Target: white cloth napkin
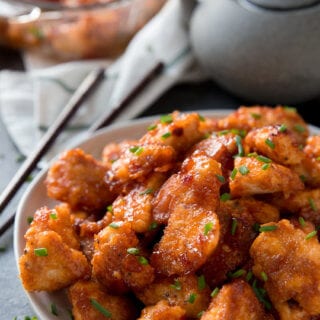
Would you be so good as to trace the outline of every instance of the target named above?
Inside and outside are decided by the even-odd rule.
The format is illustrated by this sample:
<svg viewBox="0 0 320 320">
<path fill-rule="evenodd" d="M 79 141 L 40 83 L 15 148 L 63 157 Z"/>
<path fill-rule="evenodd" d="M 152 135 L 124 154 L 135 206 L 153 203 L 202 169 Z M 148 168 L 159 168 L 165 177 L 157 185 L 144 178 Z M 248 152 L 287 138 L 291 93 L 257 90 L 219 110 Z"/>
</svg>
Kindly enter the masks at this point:
<svg viewBox="0 0 320 320">
<path fill-rule="evenodd" d="M 13 140 L 21 152 L 26 155 L 34 148 L 44 131 L 53 121 L 77 87 L 88 73 L 98 65 L 106 67 L 105 79 L 92 97 L 82 106 L 69 126 L 50 152 L 49 157 L 56 154 L 65 140 L 84 130 L 108 108 L 111 108 L 125 96 L 129 90 L 135 86 L 139 80 L 161 60 L 165 65 L 165 69 L 138 98 L 133 101 L 127 112 L 118 117 L 115 121 L 128 120 L 138 115 L 170 87 L 182 80 L 187 81 L 194 81 L 203 79 L 203 74 L 195 63 L 190 47 L 188 36 L 188 32 L 183 23 L 183 12 L 180 0 L 170 0 L 163 8 L 133 39 L 122 56 L 116 61 L 112 62 L 103 60 L 70 62 L 46 67 L 34 67 L 40 60 L 33 56 L 26 58 L 27 72 L 0 71 L 0 104 L 1 116 Z"/>
</svg>

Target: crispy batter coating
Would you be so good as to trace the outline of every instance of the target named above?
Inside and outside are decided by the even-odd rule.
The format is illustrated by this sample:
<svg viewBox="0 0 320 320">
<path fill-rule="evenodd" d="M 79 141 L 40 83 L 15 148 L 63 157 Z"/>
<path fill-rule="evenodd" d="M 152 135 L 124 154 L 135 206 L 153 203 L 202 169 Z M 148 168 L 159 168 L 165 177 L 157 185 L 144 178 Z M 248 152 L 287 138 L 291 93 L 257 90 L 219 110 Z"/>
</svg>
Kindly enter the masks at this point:
<svg viewBox="0 0 320 320">
<path fill-rule="evenodd" d="M 131 300 L 124 296 L 118 296 L 110 295 L 102 286 L 95 282 L 80 280 L 68 289 L 68 296 L 72 306 L 72 313 L 75 320 L 104 320 L 108 317 L 98 310 L 98 305 L 102 306 L 107 311 L 110 316 L 109 318 L 116 320 L 133 320 L 137 314 L 137 310 Z"/>
<path fill-rule="evenodd" d="M 184 309 L 178 306 L 170 306 L 167 301 L 163 300 L 160 300 L 156 305 L 147 307 L 142 310 L 140 318 L 137 319 L 140 320 L 161 320 L 165 319 L 176 320 L 185 320 L 186 318 Z"/>
<path fill-rule="evenodd" d="M 264 285 L 274 306 L 279 313 L 281 320 L 298 319 L 311 319 L 311 316 L 320 315 L 320 245 L 316 236 L 310 238 L 307 235 L 315 229 L 311 223 L 306 223 L 303 228 L 297 223 L 294 225 L 287 220 L 283 219 L 277 223 L 266 224 L 277 227 L 274 231 L 263 232 L 256 238 L 250 250 L 250 253 L 254 261 L 253 273 L 262 280 L 262 272 L 264 272 L 267 278 Z M 307 314 L 310 318 L 299 317 Z"/>
<path fill-rule="evenodd" d="M 153 281 L 154 277 L 154 270 L 148 263 L 146 259 L 142 260 L 140 253 L 129 253 L 127 249 L 132 248 L 139 249 L 139 241 L 131 227 L 130 223 L 114 222 L 102 230 L 95 238 L 95 249 L 92 261 L 93 271 L 94 276 L 112 293 L 121 294 L 129 291 L 129 288 L 138 289 L 142 288 Z"/>
<path fill-rule="evenodd" d="M 286 195 L 304 189 L 304 185 L 299 176 L 287 167 L 274 163 L 269 163 L 269 167 L 265 169 L 262 168 L 265 163 L 258 160 L 258 158 L 252 157 L 237 157 L 234 162 L 234 166 L 238 171 L 234 179 L 230 181 L 230 191 L 233 197 L 249 196 L 259 194 L 263 194 L 281 192 Z M 245 170 L 245 172 L 241 174 L 241 170 Z"/>
<path fill-rule="evenodd" d="M 309 134 L 309 130 L 307 125 L 300 115 L 293 109 L 280 106 L 273 108 L 265 106 L 257 106 L 247 107 L 243 106 L 223 119 L 219 120 L 218 125 L 221 130 L 226 129 L 242 129 L 247 131 L 269 125 L 278 125 L 285 124 L 288 129 L 294 134 L 299 144 L 304 144 Z"/>
<path fill-rule="evenodd" d="M 74 149 L 63 153 L 57 161 L 51 166 L 46 179 L 46 183 L 48 196 L 54 199 L 68 203 L 72 209 L 82 209 L 86 211 L 97 211 L 105 208 L 115 197 L 108 186 L 104 181 L 104 177 L 108 168 L 99 163 L 90 155 L 86 154 L 81 149 Z"/>
<path fill-rule="evenodd" d="M 304 152 L 310 157 L 315 158 L 320 157 L 320 137 L 319 135 L 317 136 L 309 136 L 306 141 L 306 146 L 305 144 Z"/>
<path fill-rule="evenodd" d="M 250 131 L 246 136 L 244 140 L 244 144 L 247 150 L 247 153 L 252 152 L 256 152 L 263 155 L 268 157 L 274 161 L 278 163 L 286 166 L 299 164 L 303 159 L 304 155 L 303 151 L 299 149 L 299 145 L 294 136 L 292 132 L 286 130 L 282 132 L 280 125 L 274 125 L 272 126 L 267 126 L 255 129 Z"/>
<path fill-rule="evenodd" d="M 181 190 L 176 189 L 176 193 L 171 195 L 175 196 L 180 201 L 175 203 L 168 210 L 172 210 L 167 226 L 164 231 L 164 234 L 152 254 L 151 260 L 157 271 L 165 275 L 169 276 L 174 274 L 181 275 L 196 271 L 203 265 L 208 257 L 216 247 L 219 237 L 219 222 L 215 212 L 219 204 L 219 191 L 221 184 L 216 175 L 221 175 L 220 164 L 204 155 L 198 154 L 197 156 L 193 156 L 186 158 L 179 173 L 180 179 Z M 179 192 L 183 191 L 183 195 Z"/>
<path fill-rule="evenodd" d="M 270 315 L 266 314 L 262 306 L 261 306 L 252 289 L 245 281 L 239 279 L 234 281 L 231 283 L 224 285 L 217 295 L 213 298 L 208 310 L 203 315 L 200 319 L 203 320 L 227 320 L 231 319 L 244 320 L 271 320 L 274 318 Z"/>
<path fill-rule="evenodd" d="M 136 292 L 136 296 L 147 306 L 156 304 L 163 299 L 167 301 L 170 306 L 179 306 L 185 310 L 187 317 L 196 318 L 199 312 L 208 308 L 210 297 L 210 290 L 208 286 L 203 287 L 199 287 L 197 275 L 189 274 L 188 275 L 179 277 L 158 278 L 151 284 L 147 286 L 144 290 Z"/>
</svg>

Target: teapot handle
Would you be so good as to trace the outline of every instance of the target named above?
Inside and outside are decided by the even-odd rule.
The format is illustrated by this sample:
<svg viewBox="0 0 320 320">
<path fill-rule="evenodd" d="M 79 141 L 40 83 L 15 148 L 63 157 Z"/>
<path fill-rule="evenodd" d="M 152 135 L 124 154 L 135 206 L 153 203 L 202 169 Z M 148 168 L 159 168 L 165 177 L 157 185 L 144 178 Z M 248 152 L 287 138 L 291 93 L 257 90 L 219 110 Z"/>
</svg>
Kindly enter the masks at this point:
<svg viewBox="0 0 320 320">
<path fill-rule="evenodd" d="M 193 11 L 197 4 L 197 0 L 180 0 L 180 2 L 182 10 L 182 14 L 184 22 L 188 25 Z"/>
</svg>

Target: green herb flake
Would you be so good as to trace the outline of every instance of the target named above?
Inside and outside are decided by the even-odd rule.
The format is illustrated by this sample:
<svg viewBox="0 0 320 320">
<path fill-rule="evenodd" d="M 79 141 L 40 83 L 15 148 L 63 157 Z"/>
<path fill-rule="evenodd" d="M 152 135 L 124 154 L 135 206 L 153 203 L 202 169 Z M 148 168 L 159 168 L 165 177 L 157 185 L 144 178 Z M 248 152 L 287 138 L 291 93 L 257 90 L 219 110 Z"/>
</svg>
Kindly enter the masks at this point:
<svg viewBox="0 0 320 320">
<path fill-rule="evenodd" d="M 168 114 L 166 115 L 162 115 L 160 118 L 160 122 L 163 124 L 168 124 L 173 122 L 173 120 L 172 115 Z"/>
<path fill-rule="evenodd" d="M 144 148 L 140 146 L 134 146 L 130 148 L 129 151 L 134 154 L 138 156 L 139 155 L 143 152 Z"/>
<path fill-rule="evenodd" d="M 53 315 L 58 316 L 58 311 L 57 306 L 53 303 L 51 303 L 50 308 L 51 312 Z"/>
<path fill-rule="evenodd" d="M 252 228 L 254 232 L 259 232 L 260 226 L 258 223 L 254 223 L 252 227 Z"/>
<path fill-rule="evenodd" d="M 48 255 L 48 253 L 47 248 L 35 248 L 34 251 L 35 255 L 39 257 L 43 257 Z"/>
<path fill-rule="evenodd" d="M 139 263 L 142 265 L 148 265 L 149 264 L 148 260 L 144 257 L 143 256 L 139 256 L 138 259 Z"/>
<path fill-rule="evenodd" d="M 117 229 L 120 227 L 120 224 L 116 222 L 113 222 L 108 225 L 110 228 Z"/>
<path fill-rule="evenodd" d="M 216 296 L 218 295 L 216 294 L 218 294 L 220 289 L 217 287 L 214 289 L 213 290 L 210 295 L 212 299 L 213 298 Z"/>
<path fill-rule="evenodd" d="M 260 274 L 262 280 L 265 282 L 268 280 L 268 276 L 267 275 L 263 270 Z"/>
<path fill-rule="evenodd" d="M 231 180 L 234 180 L 238 171 L 237 167 L 236 169 L 235 167 L 232 171 L 230 176 Z"/>
<path fill-rule="evenodd" d="M 32 216 L 28 216 L 27 219 L 27 223 L 30 225 L 33 221 L 33 217 Z"/>
<path fill-rule="evenodd" d="M 201 122 L 205 122 L 206 121 L 205 117 L 199 114 L 198 113 L 199 119 Z"/>
<path fill-rule="evenodd" d="M 318 161 L 320 161 L 320 156 L 319 156 L 315 159 Z"/>
<path fill-rule="evenodd" d="M 302 182 L 305 182 L 307 180 L 306 176 L 302 175 L 299 176 L 299 177 Z"/>
<path fill-rule="evenodd" d="M 157 128 L 157 125 L 156 124 L 152 124 L 148 126 L 147 129 L 149 131 L 151 131 Z"/>
<path fill-rule="evenodd" d="M 113 213 L 113 206 L 112 205 L 108 205 L 106 209 L 107 211 L 108 212 Z"/>
<path fill-rule="evenodd" d="M 268 170 L 266 169 L 270 168 L 270 163 L 266 163 L 262 165 L 261 169 L 264 170 Z"/>
<path fill-rule="evenodd" d="M 317 234 L 317 230 L 315 230 L 306 235 L 305 239 L 308 240 L 316 236 Z"/>
<path fill-rule="evenodd" d="M 217 179 L 222 183 L 225 183 L 225 179 L 224 176 L 217 174 L 216 175 Z"/>
<path fill-rule="evenodd" d="M 235 235 L 237 227 L 238 222 L 236 218 L 232 218 L 231 233 L 231 235 Z"/>
<path fill-rule="evenodd" d="M 198 277 L 198 288 L 200 291 L 204 289 L 205 289 L 206 285 L 206 283 L 204 275 L 202 275 Z"/>
<path fill-rule="evenodd" d="M 248 282 L 252 279 L 253 275 L 252 271 L 250 270 L 249 272 L 248 270 L 245 280 Z"/>
<path fill-rule="evenodd" d="M 237 135 L 236 134 L 235 141 L 236 139 L 236 143 L 238 150 L 238 156 L 243 157 L 245 153 L 244 154 L 244 149 L 242 144 L 242 140 L 241 136 Z"/>
<path fill-rule="evenodd" d="M 235 278 L 236 278 L 240 277 L 246 273 L 246 270 L 242 269 L 239 269 L 234 272 L 230 274 L 230 277 L 234 279 Z"/>
<path fill-rule="evenodd" d="M 152 194 L 153 193 L 153 189 L 151 188 L 147 188 L 146 190 L 140 193 L 140 195 L 145 195 Z"/>
<path fill-rule="evenodd" d="M 317 208 L 315 204 L 314 199 L 310 198 L 308 198 L 308 201 L 310 206 L 312 210 L 316 212 L 317 210 Z"/>
<path fill-rule="evenodd" d="M 203 139 L 206 139 L 210 137 L 210 133 L 205 133 L 203 137 Z"/>
<path fill-rule="evenodd" d="M 265 226 L 260 226 L 259 231 L 260 232 L 268 232 L 276 230 L 278 227 L 279 226 L 273 225 L 267 225 Z"/>
<path fill-rule="evenodd" d="M 138 248 L 132 247 L 130 248 L 128 248 L 127 251 L 128 254 L 137 255 L 141 252 L 140 251 Z"/>
<path fill-rule="evenodd" d="M 204 309 L 203 311 L 201 311 L 197 314 L 197 318 L 200 319 L 203 315 L 205 313 Z"/>
<path fill-rule="evenodd" d="M 52 212 L 51 214 L 50 212 L 50 219 L 56 220 L 57 218 L 57 213 L 56 212 Z"/>
<path fill-rule="evenodd" d="M 251 171 L 246 167 L 248 166 L 243 165 L 239 167 L 238 170 L 242 175 L 246 175 Z"/>
<path fill-rule="evenodd" d="M 188 303 L 193 304 L 195 302 L 197 295 L 195 293 L 191 293 L 187 301 Z"/>
<path fill-rule="evenodd" d="M 164 134 L 160 137 L 163 139 L 166 139 L 170 137 L 171 136 L 171 132 L 168 132 Z"/>
<path fill-rule="evenodd" d="M 265 290 L 264 292 L 263 288 L 259 288 L 257 285 L 257 281 L 256 279 L 253 281 L 252 288 L 255 294 L 258 299 L 264 306 L 267 310 L 271 310 L 272 306 L 270 302 L 265 297 Z"/>
<path fill-rule="evenodd" d="M 298 147 L 298 149 L 302 151 L 304 148 L 304 147 L 301 143 Z"/>
<path fill-rule="evenodd" d="M 109 318 L 113 317 L 112 316 L 111 312 L 102 306 L 96 299 L 92 298 L 90 298 L 90 302 L 93 308 L 94 308 L 106 317 Z"/>
<path fill-rule="evenodd" d="M 29 31 L 36 39 L 41 40 L 44 38 L 44 34 L 42 30 L 35 26 L 33 26 L 29 28 Z"/>
<path fill-rule="evenodd" d="M 295 107 L 288 106 L 283 106 L 284 109 L 289 112 L 295 112 L 296 114 L 297 110 Z"/>
<path fill-rule="evenodd" d="M 228 193 L 224 193 L 220 196 L 220 200 L 224 202 L 230 200 L 231 199 L 231 195 Z"/>
<path fill-rule="evenodd" d="M 276 148 L 275 147 L 275 143 L 274 145 L 273 141 L 268 138 L 265 140 L 265 144 L 267 145 L 272 149 Z"/>
<path fill-rule="evenodd" d="M 258 161 L 266 163 L 271 163 L 272 161 L 272 160 L 264 156 L 260 155 L 259 154 L 256 158 Z"/>
<path fill-rule="evenodd" d="M 296 132 L 300 133 L 304 133 L 306 131 L 305 127 L 299 124 L 296 124 L 293 128 Z"/>
<path fill-rule="evenodd" d="M 213 226 L 213 222 L 209 222 L 205 224 L 204 229 L 204 234 L 206 237 L 211 230 L 212 230 Z"/>
<path fill-rule="evenodd" d="M 299 223 L 301 226 L 301 227 L 305 227 L 305 223 L 306 225 L 304 218 L 300 216 L 298 219 Z"/>
<path fill-rule="evenodd" d="M 180 291 L 182 287 L 181 283 L 178 279 L 174 279 L 174 283 L 170 285 L 170 287 L 176 290 Z"/>
<path fill-rule="evenodd" d="M 251 113 L 252 118 L 254 118 L 256 120 L 261 119 L 261 114 L 255 113 Z"/>
<path fill-rule="evenodd" d="M 150 230 L 154 230 L 158 227 L 158 223 L 154 221 L 150 224 L 149 229 Z"/>
<path fill-rule="evenodd" d="M 281 124 L 281 125 L 278 130 L 278 131 L 283 133 L 284 132 L 287 130 L 287 126 L 285 124 Z"/>
</svg>

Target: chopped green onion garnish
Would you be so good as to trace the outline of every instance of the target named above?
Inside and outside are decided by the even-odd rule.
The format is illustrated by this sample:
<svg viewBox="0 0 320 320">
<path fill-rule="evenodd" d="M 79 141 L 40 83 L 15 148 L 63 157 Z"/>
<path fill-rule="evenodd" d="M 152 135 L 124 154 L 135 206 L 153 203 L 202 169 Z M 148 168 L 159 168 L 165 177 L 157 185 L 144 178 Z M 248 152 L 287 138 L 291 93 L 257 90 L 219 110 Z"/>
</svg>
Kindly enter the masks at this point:
<svg viewBox="0 0 320 320">
<path fill-rule="evenodd" d="M 181 282 L 179 280 L 175 279 L 173 284 L 170 285 L 170 287 L 174 288 L 176 290 L 180 291 L 182 287 L 181 284 Z"/>
<path fill-rule="evenodd" d="M 270 168 L 270 163 L 266 163 L 262 165 L 261 169 L 264 170 L 268 170 L 266 169 Z"/>
<path fill-rule="evenodd" d="M 219 288 L 217 287 L 211 292 L 210 296 L 213 298 L 219 293 Z"/>
<path fill-rule="evenodd" d="M 251 171 L 246 167 L 248 166 L 243 165 L 239 167 L 238 170 L 242 175 L 246 175 Z"/>
<path fill-rule="evenodd" d="M 203 139 L 206 139 L 210 137 L 210 133 L 205 133 L 203 137 Z"/>
<path fill-rule="evenodd" d="M 198 114 L 200 122 L 201 121 L 202 122 L 206 121 L 205 117 L 201 116 L 203 115 Z"/>
<path fill-rule="evenodd" d="M 244 154 L 244 149 L 242 143 L 242 138 L 238 135 L 237 134 L 235 138 L 238 149 L 238 156 L 243 157 L 245 153 Z"/>
<path fill-rule="evenodd" d="M 224 193 L 220 196 L 220 200 L 224 202 L 231 199 L 231 195 L 228 193 Z"/>
<path fill-rule="evenodd" d="M 113 317 L 112 316 L 111 312 L 102 306 L 96 299 L 92 298 L 90 298 L 91 305 L 98 311 L 106 317 L 109 318 Z"/>
<path fill-rule="evenodd" d="M 306 223 L 305 222 L 304 218 L 303 217 L 299 217 L 298 220 L 302 228 L 303 227 L 304 227 Z"/>
<path fill-rule="evenodd" d="M 47 248 L 35 248 L 34 251 L 35 255 L 40 257 L 47 256 L 48 254 Z"/>
<path fill-rule="evenodd" d="M 297 109 L 295 107 L 287 106 L 283 106 L 283 107 L 286 111 L 293 112 L 297 112 Z"/>
<path fill-rule="evenodd" d="M 58 219 L 57 218 L 57 213 L 56 212 L 52 212 L 51 214 L 50 212 L 50 218 L 54 220 Z"/>
<path fill-rule="evenodd" d="M 173 120 L 172 115 L 168 114 L 169 115 L 162 115 L 160 118 L 160 122 L 164 124 L 168 124 L 172 122 Z"/>
<path fill-rule="evenodd" d="M 251 270 L 249 272 L 248 270 L 246 277 L 246 281 L 249 282 L 252 278 L 253 274 Z"/>
<path fill-rule="evenodd" d="M 198 277 L 198 289 L 201 290 L 205 289 L 206 285 L 206 283 L 204 275 L 202 275 Z"/>
<path fill-rule="evenodd" d="M 112 213 L 113 211 L 113 207 L 114 206 L 111 205 L 107 206 L 107 212 L 108 212 Z"/>
<path fill-rule="evenodd" d="M 30 224 L 32 223 L 33 219 L 33 217 L 32 216 L 28 216 L 27 219 L 27 223 Z"/>
<path fill-rule="evenodd" d="M 188 302 L 192 304 L 195 302 L 196 298 L 197 295 L 195 293 L 191 293 L 187 301 Z"/>
<path fill-rule="evenodd" d="M 265 282 L 268 280 L 268 276 L 267 275 L 263 270 L 260 275 L 261 275 L 262 280 Z"/>
<path fill-rule="evenodd" d="M 211 230 L 212 230 L 213 226 L 213 222 L 209 222 L 205 224 L 204 229 L 204 234 L 206 237 Z"/>
<path fill-rule="evenodd" d="M 236 278 L 240 277 L 246 273 L 247 272 L 243 269 L 238 269 L 238 270 L 230 274 L 231 279 L 232 278 Z"/>
<path fill-rule="evenodd" d="M 313 211 L 317 211 L 317 208 L 313 199 L 312 198 L 308 198 L 308 201 L 310 206 Z"/>
<path fill-rule="evenodd" d="M 269 225 L 265 226 L 260 226 L 259 231 L 262 232 L 267 232 L 276 230 L 278 227 L 275 225 Z"/>
<path fill-rule="evenodd" d="M 255 152 L 250 152 L 252 153 L 248 153 L 247 156 L 248 157 L 257 157 L 257 153 Z"/>
<path fill-rule="evenodd" d="M 224 176 L 217 174 L 216 175 L 217 179 L 222 183 L 225 183 L 225 179 Z"/>
<path fill-rule="evenodd" d="M 146 190 L 140 193 L 140 195 L 147 195 L 153 193 L 153 189 L 151 188 L 147 188 Z"/>
<path fill-rule="evenodd" d="M 320 156 L 319 156 L 315 159 L 318 161 L 320 161 Z"/>
<path fill-rule="evenodd" d="M 120 227 L 120 224 L 116 222 L 113 222 L 108 225 L 110 228 L 117 229 Z"/>
<path fill-rule="evenodd" d="M 253 231 L 258 232 L 259 232 L 260 226 L 258 223 L 254 223 L 252 227 Z"/>
<path fill-rule="evenodd" d="M 308 234 L 307 235 L 305 238 L 307 240 L 311 239 L 312 238 L 317 235 L 317 230 L 315 230 L 313 231 Z"/>
<path fill-rule="evenodd" d="M 140 257 L 139 255 L 138 260 L 141 265 L 148 265 L 149 262 L 148 261 L 145 257 L 141 256 Z"/>
<path fill-rule="evenodd" d="M 238 171 L 237 168 L 234 168 L 231 173 L 230 177 L 233 181 Z"/>
<path fill-rule="evenodd" d="M 197 314 L 197 317 L 198 319 L 202 317 L 205 312 L 204 310 L 200 312 Z"/>
<path fill-rule="evenodd" d="M 231 235 L 235 235 L 236 230 L 237 228 L 237 224 L 238 222 L 236 218 L 232 218 L 231 234 Z"/>
<path fill-rule="evenodd" d="M 297 124 L 293 127 L 296 132 L 301 133 L 305 132 L 306 129 L 301 125 L 299 124 Z"/>
<path fill-rule="evenodd" d="M 155 130 L 154 129 L 158 126 L 155 124 L 153 124 L 147 127 L 148 132 L 149 131 Z"/>
<path fill-rule="evenodd" d="M 287 130 L 287 126 L 285 124 L 281 124 L 281 126 L 279 128 L 279 132 L 285 132 Z"/>
<path fill-rule="evenodd" d="M 144 148 L 140 146 L 136 146 L 132 147 L 129 149 L 131 153 L 136 154 L 134 155 L 139 155 L 143 152 Z"/>
<path fill-rule="evenodd" d="M 272 160 L 264 156 L 260 155 L 259 154 L 256 158 L 258 161 L 266 163 L 271 163 L 272 161 Z"/>
<path fill-rule="evenodd" d="M 263 304 L 267 310 L 271 310 L 272 306 L 270 302 L 264 297 L 265 295 L 265 293 L 262 288 L 257 287 L 257 281 L 256 279 L 253 281 L 252 288 L 259 301 L 263 303 Z"/>
<path fill-rule="evenodd" d="M 255 113 L 251 113 L 252 118 L 256 119 L 257 120 L 261 118 L 261 114 Z"/>
<path fill-rule="evenodd" d="M 132 247 L 127 249 L 127 253 L 134 255 L 138 255 L 140 252 L 140 250 L 138 248 Z"/>
<path fill-rule="evenodd" d="M 168 132 L 164 134 L 161 136 L 163 139 L 166 139 L 170 137 L 171 136 L 171 132 Z"/>
<path fill-rule="evenodd" d="M 275 147 L 275 143 L 274 145 L 273 141 L 271 141 L 268 137 L 265 141 L 266 144 L 272 149 L 276 148 Z"/>
<path fill-rule="evenodd" d="M 306 176 L 302 175 L 299 176 L 299 177 L 302 182 L 305 182 L 307 180 Z"/>
<path fill-rule="evenodd" d="M 58 311 L 56 305 L 53 303 L 51 303 L 50 310 L 51 308 L 51 313 L 56 316 L 58 316 Z"/>
<path fill-rule="evenodd" d="M 154 221 L 154 222 L 151 223 L 149 227 L 149 230 L 153 230 L 157 228 L 158 227 L 158 223 Z"/>
</svg>

